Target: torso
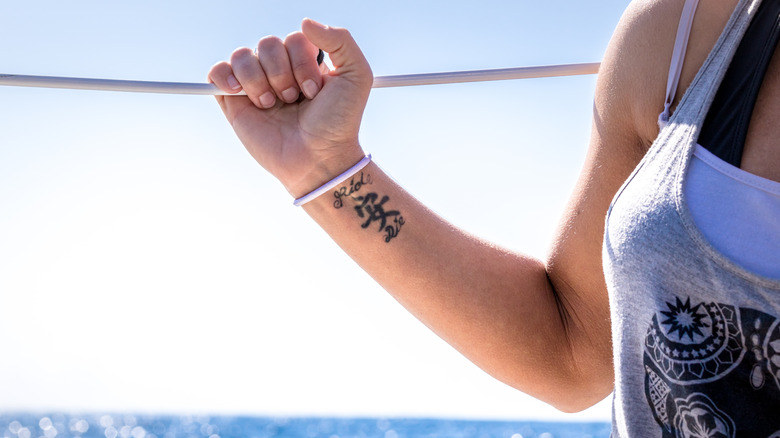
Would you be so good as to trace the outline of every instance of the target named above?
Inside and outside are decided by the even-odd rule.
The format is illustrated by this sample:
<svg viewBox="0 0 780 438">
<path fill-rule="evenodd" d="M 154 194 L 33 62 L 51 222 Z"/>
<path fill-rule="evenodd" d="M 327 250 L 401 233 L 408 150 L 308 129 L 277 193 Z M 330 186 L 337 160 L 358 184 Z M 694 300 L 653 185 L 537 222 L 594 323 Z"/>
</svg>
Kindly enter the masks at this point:
<svg viewBox="0 0 780 438">
<path fill-rule="evenodd" d="M 635 19 L 648 18 L 638 35 L 619 36 L 632 39 L 622 53 L 644 53 L 636 50 L 636 40 L 659 46 L 651 59 L 639 59 L 639 66 L 627 67 L 632 88 L 630 120 L 641 144 L 652 145 L 614 198 L 608 211 L 603 249 L 605 277 L 609 288 L 615 367 L 615 416 L 613 436 L 778 436 L 780 432 L 776 411 L 780 397 L 780 304 L 776 298 L 780 288 L 780 279 L 766 277 L 744 267 L 713 247 L 694 221 L 685 190 L 690 186 L 692 156 L 706 117 L 705 111 L 716 93 L 720 75 L 727 68 L 755 2 L 742 0 L 725 37 L 710 58 L 710 63 L 701 68 L 738 2 L 700 1 L 677 96 L 682 101 L 659 136 L 656 119 L 663 109 L 669 61 L 682 8 L 683 0 L 636 1 Z M 779 179 L 772 169 L 778 167 L 780 146 L 772 141 L 778 137 L 776 101 L 780 100 L 777 60 L 772 65 L 755 110 L 742 157 L 743 170 L 765 179 Z M 772 223 L 772 214 L 761 217 L 760 221 Z M 614 63 L 613 72 L 628 63 Z M 701 69 L 694 86 L 689 86 Z"/>
</svg>

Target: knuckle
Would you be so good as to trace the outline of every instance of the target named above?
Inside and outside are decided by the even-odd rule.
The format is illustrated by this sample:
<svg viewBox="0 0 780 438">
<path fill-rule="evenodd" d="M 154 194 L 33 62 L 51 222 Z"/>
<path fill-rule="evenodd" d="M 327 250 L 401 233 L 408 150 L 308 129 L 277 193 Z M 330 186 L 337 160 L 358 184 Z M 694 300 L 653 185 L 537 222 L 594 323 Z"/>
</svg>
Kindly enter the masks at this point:
<svg viewBox="0 0 780 438">
<path fill-rule="evenodd" d="M 306 38 L 301 31 L 296 31 L 287 35 L 284 40 L 284 44 L 287 45 L 294 44 L 298 44 L 303 42 L 307 39 Z"/>
<path fill-rule="evenodd" d="M 234 64 L 238 62 L 243 62 L 254 55 L 253 51 L 246 47 L 241 47 L 233 51 L 230 58 L 232 63 Z"/>
<path fill-rule="evenodd" d="M 210 76 L 215 75 L 223 75 L 229 73 L 232 69 L 230 64 L 226 61 L 220 61 L 212 66 L 210 70 Z"/>
<path fill-rule="evenodd" d="M 272 36 L 266 36 L 259 40 L 258 45 L 258 51 L 271 51 L 276 50 L 284 44 L 282 40 L 279 37 L 271 35 Z"/>
<path fill-rule="evenodd" d="M 294 72 L 295 71 L 299 71 L 307 69 L 309 66 L 309 62 L 306 60 L 302 58 L 294 58 L 292 59 L 291 60 L 291 66 Z"/>
<path fill-rule="evenodd" d="M 333 28 L 333 30 L 336 31 L 341 38 L 352 38 L 351 32 L 348 29 L 340 27 Z"/>
<path fill-rule="evenodd" d="M 285 72 L 270 72 L 272 73 L 267 73 L 267 77 L 269 82 L 273 85 L 277 87 L 283 87 L 288 85 L 291 83 L 290 76 Z"/>
</svg>

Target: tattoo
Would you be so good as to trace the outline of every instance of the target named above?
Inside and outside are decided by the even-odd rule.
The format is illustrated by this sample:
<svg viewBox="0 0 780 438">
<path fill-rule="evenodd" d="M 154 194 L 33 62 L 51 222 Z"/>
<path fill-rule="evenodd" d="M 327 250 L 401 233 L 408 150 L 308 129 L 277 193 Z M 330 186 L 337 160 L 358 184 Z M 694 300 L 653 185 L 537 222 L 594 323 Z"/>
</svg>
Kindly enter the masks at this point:
<svg viewBox="0 0 780 438">
<path fill-rule="evenodd" d="M 367 175 L 361 172 L 359 181 L 355 181 L 355 177 L 354 176 L 350 182 L 349 187 L 346 186 L 342 187 L 333 193 L 336 199 L 334 202 L 334 206 L 337 210 L 343 207 L 343 197 L 352 197 L 352 194 L 358 192 L 364 185 L 374 183 L 370 174 Z"/>
<path fill-rule="evenodd" d="M 384 196 L 377 203 L 378 195 L 375 193 L 368 193 L 367 195 L 354 198 L 358 204 L 354 208 L 360 218 L 364 218 L 367 220 L 360 226 L 367 229 L 374 221 L 379 223 L 378 232 L 386 231 L 387 235 L 384 241 L 389 242 L 396 237 L 402 225 L 405 223 L 399 211 L 395 210 L 385 210 L 384 205 L 389 200 L 389 196 Z M 395 226 L 387 226 L 387 219 L 393 217 Z"/>
<path fill-rule="evenodd" d="M 405 223 L 403 216 L 399 216 L 394 219 L 394 225 L 389 225 L 385 227 L 385 231 L 387 234 L 385 238 L 385 242 L 389 243 L 392 239 L 396 237 L 400 231 L 401 228 Z"/>
<path fill-rule="evenodd" d="M 352 199 L 355 203 L 354 209 L 359 218 L 366 219 L 360 226 L 366 230 L 373 223 L 379 223 L 378 232 L 385 232 L 385 242 L 388 243 L 398 235 L 402 227 L 406 223 L 403 217 L 398 210 L 385 210 L 385 203 L 390 200 L 388 196 L 384 196 L 380 199 L 378 193 L 370 192 L 363 196 L 355 195 L 366 185 L 373 184 L 373 180 L 370 174 L 362 172 L 358 181 L 356 176 L 352 178 L 348 185 L 343 186 L 334 192 L 335 201 L 333 202 L 334 208 L 339 209 L 343 207 L 345 198 Z"/>
</svg>

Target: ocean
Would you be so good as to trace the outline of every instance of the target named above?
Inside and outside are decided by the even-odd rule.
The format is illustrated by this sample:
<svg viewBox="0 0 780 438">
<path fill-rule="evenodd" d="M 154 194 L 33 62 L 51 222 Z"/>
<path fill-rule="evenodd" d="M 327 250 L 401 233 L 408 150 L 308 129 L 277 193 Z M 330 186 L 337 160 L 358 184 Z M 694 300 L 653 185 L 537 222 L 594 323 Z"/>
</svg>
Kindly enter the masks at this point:
<svg viewBox="0 0 780 438">
<path fill-rule="evenodd" d="M 371 418 L 337 418 L 213 416 L 192 416 L 109 414 L 74 415 L 56 414 L 12 414 L 0 413 L 0 435 L 4 438 L 182 438 L 348 438 L 403 438 L 407 437 L 438 438 L 584 438 L 609 437 L 611 428 L 609 423 L 596 422 L 590 423 L 508 421 L 484 421 L 437 419 Z"/>
</svg>

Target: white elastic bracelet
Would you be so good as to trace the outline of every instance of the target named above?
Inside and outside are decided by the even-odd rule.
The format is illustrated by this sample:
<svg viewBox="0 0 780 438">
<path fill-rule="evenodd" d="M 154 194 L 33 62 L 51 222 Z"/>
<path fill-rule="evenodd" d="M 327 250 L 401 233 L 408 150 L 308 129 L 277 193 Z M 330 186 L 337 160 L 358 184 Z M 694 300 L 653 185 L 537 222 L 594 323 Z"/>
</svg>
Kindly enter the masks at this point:
<svg viewBox="0 0 780 438">
<path fill-rule="evenodd" d="M 295 200 L 293 204 L 295 206 L 301 206 L 311 201 L 326 192 L 331 190 L 364 168 L 372 159 L 371 154 L 368 154 L 356 164 L 344 172 L 315 190 L 302 197 Z"/>
</svg>

